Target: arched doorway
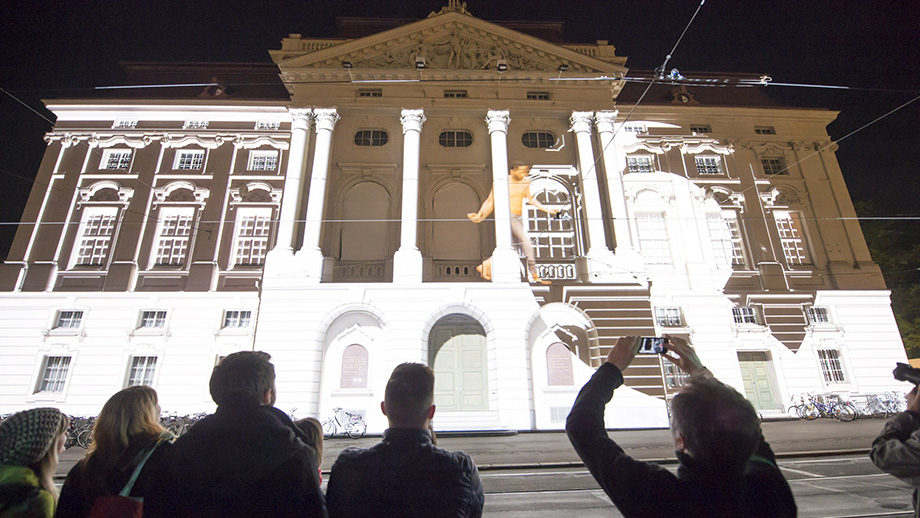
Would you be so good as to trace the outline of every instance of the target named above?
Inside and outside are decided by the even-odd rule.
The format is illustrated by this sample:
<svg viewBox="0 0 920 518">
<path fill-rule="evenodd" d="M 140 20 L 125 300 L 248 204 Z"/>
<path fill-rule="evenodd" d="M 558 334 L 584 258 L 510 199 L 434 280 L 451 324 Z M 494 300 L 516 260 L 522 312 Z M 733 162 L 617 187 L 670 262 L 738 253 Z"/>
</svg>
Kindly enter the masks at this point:
<svg viewBox="0 0 920 518">
<path fill-rule="evenodd" d="M 446 316 L 437 322 L 430 331 L 428 361 L 435 374 L 435 404 L 440 412 L 489 411 L 488 369 L 487 360 L 487 342 L 483 327 L 473 319 L 463 315 L 455 314 Z"/>
</svg>

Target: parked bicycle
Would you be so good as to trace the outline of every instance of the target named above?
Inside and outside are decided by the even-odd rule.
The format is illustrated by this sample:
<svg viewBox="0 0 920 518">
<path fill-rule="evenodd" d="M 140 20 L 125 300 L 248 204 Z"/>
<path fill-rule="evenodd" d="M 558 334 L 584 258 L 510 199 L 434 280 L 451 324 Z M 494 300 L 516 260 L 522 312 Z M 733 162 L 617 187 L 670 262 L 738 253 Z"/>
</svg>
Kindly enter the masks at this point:
<svg viewBox="0 0 920 518">
<path fill-rule="evenodd" d="M 838 395 L 825 395 L 823 403 L 818 396 L 810 395 L 810 402 L 806 404 L 802 411 L 802 418 L 810 421 L 815 420 L 820 417 L 833 417 L 843 422 L 849 422 L 855 420 L 858 415 L 857 407 L 848 401 L 842 401 Z"/>
<path fill-rule="evenodd" d="M 363 418 L 360 414 L 353 413 L 346 411 L 342 408 L 338 407 L 333 409 L 333 416 L 322 423 L 323 432 L 324 438 L 328 439 L 332 437 L 341 430 L 350 437 L 354 439 L 362 437 L 366 431 L 366 424 Z"/>
</svg>

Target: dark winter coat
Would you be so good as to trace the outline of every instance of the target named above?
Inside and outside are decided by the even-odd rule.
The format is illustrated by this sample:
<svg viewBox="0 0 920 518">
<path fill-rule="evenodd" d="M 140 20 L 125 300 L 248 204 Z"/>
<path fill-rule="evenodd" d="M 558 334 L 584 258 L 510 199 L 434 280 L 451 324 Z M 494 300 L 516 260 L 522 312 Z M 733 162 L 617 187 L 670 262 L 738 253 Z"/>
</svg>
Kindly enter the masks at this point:
<svg viewBox="0 0 920 518">
<path fill-rule="evenodd" d="M 88 515 L 96 499 L 103 496 L 118 495 L 128 482 L 146 450 L 161 441 L 162 438 L 139 435 L 131 438 L 128 448 L 112 466 L 102 464 L 101 459 L 94 455 L 87 456 L 72 467 L 62 487 L 55 516 L 59 518 L 80 518 Z M 146 494 L 151 465 L 156 464 L 158 456 L 165 454 L 167 449 L 173 445 L 167 440 L 173 434 L 168 434 L 150 456 L 141 471 L 132 488 L 130 496 L 142 499 Z"/>
<path fill-rule="evenodd" d="M 315 451 L 303 441 L 304 435 L 282 411 L 270 406 L 236 405 L 220 405 L 215 413 L 201 420 L 178 439 L 170 450 L 153 465 L 149 487 L 144 503 L 144 518 L 168 517 L 223 518 L 256 518 L 325 517 L 325 507 L 318 477 Z"/>
<path fill-rule="evenodd" d="M 366 449 L 348 448 L 341 452 L 332 468 L 327 489 L 327 504 L 331 518 L 414 518 L 478 518 L 482 514 L 484 495 L 477 467 L 470 457 L 462 452 L 451 452 L 435 447 L 427 431 L 415 429 L 391 429 L 385 431 L 381 443 Z"/>
<path fill-rule="evenodd" d="M 874 440 L 870 454 L 870 458 L 878 468 L 902 480 L 915 488 L 913 494 L 914 518 L 920 518 L 920 471 L 920 414 L 910 411 L 899 413 L 887 422 L 879 436 Z"/>
<path fill-rule="evenodd" d="M 711 471 L 685 454 L 678 452 L 679 466 L 676 475 L 653 463 L 643 462 L 632 458 L 607 435 L 604 419 L 605 407 L 612 397 L 614 389 L 623 384 L 623 378 L 619 368 L 605 362 L 581 390 L 567 419 L 566 431 L 576 451 L 601 487 L 625 517 L 768 517 L 773 518 L 797 516 L 796 506 L 789 486 L 776 465 L 774 453 L 764 440 L 749 461 L 736 472 Z"/>
</svg>

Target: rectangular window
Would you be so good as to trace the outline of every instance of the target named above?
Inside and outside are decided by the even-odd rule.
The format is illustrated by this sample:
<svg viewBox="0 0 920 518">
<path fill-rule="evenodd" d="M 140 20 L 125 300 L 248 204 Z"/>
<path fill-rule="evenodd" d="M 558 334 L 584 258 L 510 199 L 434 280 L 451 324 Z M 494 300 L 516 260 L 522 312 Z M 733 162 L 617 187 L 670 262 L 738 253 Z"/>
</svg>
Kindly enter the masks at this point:
<svg viewBox="0 0 920 518">
<path fill-rule="evenodd" d="M 776 133 L 775 128 L 771 126 L 755 126 L 754 130 L 755 134 L 762 135 L 775 135 Z"/>
<path fill-rule="evenodd" d="M 741 307 L 732 308 L 733 319 L 735 324 L 758 324 L 755 308 L 748 306 Z"/>
<path fill-rule="evenodd" d="M 468 98 L 468 92 L 465 90 L 444 90 L 444 98 Z"/>
<path fill-rule="evenodd" d="M 174 169 L 179 170 L 198 170 L 203 168 L 204 158 L 205 154 L 204 150 L 193 150 L 189 151 L 179 151 L 177 154 Z"/>
<path fill-rule="evenodd" d="M 721 214 L 707 214 L 707 220 L 711 241 L 716 262 L 720 265 L 734 265 L 734 247 L 735 245 L 731 229 L 728 223 Z"/>
<path fill-rule="evenodd" d="M 74 264 L 82 266 L 97 265 L 104 265 L 114 231 L 117 208 L 113 207 L 103 208 L 86 208 L 80 226 L 80 236 L 77 242 L 77 255 Z"/>
<path fill-rule="evenodd" d="M 657 326 L 666 327 L 679 327 L 683 326 L 680 309 L 679 307 L 655 307 L 655 318 Z"/>
<path fill-rule="evenodd" d="M 817 351 L 823 377 L 826 383 L 845 383 L 846 379 L 840 358 L 838 350 L 832 349 L 823 349 Z"/>
<path fill-rule="evenodd" d="M 695 157 L 695 161 L 698 174 L 706 175 L 722 174 L 721 161 L 719 157 L 705 156 Z"/>
<path fill-rule="evenodd" d="M 262 209 L 238 209 L 235 244 L 235 264 L 239 266 L 252 265 L 260 265 L 264 263 L 269 244 L 269 236 L 271 220 L 271 207 Z"/>
<path fill-rule="evenodd" d="M 653 160 L 651 156 L 627 156 L 627 171 L 631 173 L 646 173 L 654 171 L 653 164 Z"/>
<path fill-rule="evenodd" d="M 805 313 L 810 324 L 813 325 L 830 323 L 829 312 L 827 307 L 817 306 L 810 306 L 805 308 Z"/>
<path fill-rule="evenodd" d="M 803 226 L 800 214 L 794 212 L 774 211 L 774 218 L 776 222 L 784 255 L 788 265 L 794 265 L 811 264 L 810 256 L 808 252 Z"/>
<path fill-rule="evenodd" d="M 665 219 L 662 213 L 641 213 L 636 215 L 637 229 L 641 254 L 646 264 L 661 265 L 667 265 L 672 264 L 671 254 Z"/>
<path fill-rule="evenodd" d="M 46 356 L 43 362 L 41 378 L 38 385 L 36 392 L 63 392 L 71 360 L 71 356 Z"/>
<path fill-rule="evenodd" d="M 140 322 L 138 328 L 141 329 L 160 329 L 165 328 L 166 322 L 167 311 L 163 310 L 144 310 L 141 314 Z"/>
<path fill-rule="evenodd" d="M 136 356 L 132 358 L 131 365 L 126 386 L 134 386 L 143 385 L 150 386 L 153 384 L 154 376 L 157 360 L 157 356 Z"/>
<path fill-rule="evenodd" d="M 130 168 L 132 154 L 131 150 L 109 149 L 103 150 L 102 159 L 100 165 L 100 170 L 126 170 Z"/>
<path fill-rule="evenodd" d="M 280 121 L 257 121 L 255 129 L 259 130 L 280 129 Z"/>
<path fill-rule="evenodd" d="M 737 212 L 733 210 L 724 210 L 722 213 L 722 218 L 728 229 L 731 242 L 731 264 L 734 266 L 743 266 L 746 264 L 744 254 L 744 247 L 740 224 Z"/>
<path fill-rule="evenodd" d="M 550 100 L 550 92 L 526 92 L 526 100 Z"/>
<path fill-rule="evenodd" d="M 695 134 L 708 134 L 712 132 L 712 129 L 710 125 L 697 124 L 697 125 L 690 125 L 690 131 Z"/>
<path fill-rule="evenodd" d="M 659 355 L 662 361 L 662 368 L 664 375 L 666 385 L 669 391 L 680 388 L 688 384 L 690 376 L 679 368 L 664 355 Z"/>
<path fill-rule="evenodd" d="M 177 266 L 184 264 L 187 253 L 191 232 L 192 221 L 194 213 L 194 208 L 163 209 L 160 213 L 160 218 L 156 250 L 155 264 Z"/>
<path fill-rule="evenodd" d="M 55 328 L 64 329 L 70 329 L 79 328 L 82 322 L 83 310 L 63 310 L 58 312 L 57 320 L 55 324 Z"/>
<path fill-rule="evenodd" d="M 629 133 L 638 134 L 647 133 L 647 129 L 645 125 L 636 124 L 623 125 L 623 131 Z"/>
<path fill-rule="evenodd" d="M 205 120 L 187 120 L 182 128 L 187 129 L 205 129 L 209 126 L 209 121 Z"/>
<path fill-rule="evenodd" d="M 252 311 L 246 310 L 227 310 L 224 314 L 224 319 L 223 328 L 248 328 L 250 325 Z"/>
<path fill-rule="evenodd" d="M 358 97 L 382 97 L 382 89 L 359 89 L 358 92 Z"/>
<path fill-rule="evenodd" d="M 784 166 L 782 158 L 765 158 L 761 160 L 764 171 L 766 175 L 785 175 L 789 174 L 787 169 Z"/>
<path fill-rule="evenodd" d="M 126 129 L 135 128 L 137 124 L 138 120 L 116 120 L 113 124 L 113 129 Z"/>
<path fill-rule="evenodd" d="M 251 151 L 249 159 L 248 170 L 261 171 L 273 171 L 277 170 L 278 164 L 278 151 Z"/>
</svg>

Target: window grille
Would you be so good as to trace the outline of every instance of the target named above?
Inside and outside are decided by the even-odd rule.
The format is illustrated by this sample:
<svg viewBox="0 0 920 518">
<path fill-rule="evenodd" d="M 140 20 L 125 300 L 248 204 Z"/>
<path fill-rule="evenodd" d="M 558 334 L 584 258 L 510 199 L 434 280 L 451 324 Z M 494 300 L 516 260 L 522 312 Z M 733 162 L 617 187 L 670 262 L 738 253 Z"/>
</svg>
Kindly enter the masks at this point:
<svg viewBox="0 0 920 518">
<path fill-rule="evenodd" d="M 657 265 L 667 265 L 672 264 L 671 254 L 665 219 L 661 213 L 645 213 L 636 215 L 636 222 L 641 254 L 646 264 Z"/>
<path fill-rule="evenodd" d="M 662 362 L 662 368 L 667 388 L 670 391 L 681 388 L 689 383 L 690 375 L 680 369 L 664 355 L 659 355 Z"/>
<path fill-rule="evenodd" d="M 830 323 L 829 313 L 828 308 L 819 306 L 810 306 L 805 308 L 805 312 L 809 322 L 812 324 Z"/>
<path fill-rule="evenodd" d="M 818 351 L 818 355 L 823 377 L 826 383 L 845 383 L 846 379 L 840 358 L 838 350 L 832 349 L 822 349 Z"/>
<path fill-rule="evenodd" d="M 720 159 L 716 157 L 696 157 L 695 160 L 698 174 L 706 174 L 710 175 L 715 174 L 722 174 Z"/>
<path fill-rule="evenodd" d="M 224 314 L 224 319 L 223 328 L 248 328 L 250 325 L 252 311 L 246 310 L 227 310 Z"/>
<path fill-rule="evenodd" d="M 647 132 L 647 128 L 643 125 L 625 125 L 622 130 L 628 133 L 639 134 Z"/>
<path fill-rule="evenodd" d="M 683 326 L 683 321 L 682 321 L 680 308 L 676 307 L 657 307 L 655 310 L 656 325 L 663 327 L 679 327 Z"/>
<path fill-rule="evenodd" d="M 472 135 L 469 131 L 463 130 L 445 130 L 439 134 L 439 144 L 444 147 L 469 147 L 472 143 Z"/>
<path fill-rule="evenodd" d="M 280 121 L 258 121 L 256 125 L 256 129 L 260 130 L 275 129 L 280 129 Z"/>
<path fill-rule="evenodd" d="M 744 306 L 742 307 L 738 307 L 732 308 L 733 319 L 735 324 L 758 324 L 756 314 L 755 308 L 748 306 Z"/>
<path fill-rule="evenodd" d="M 127 383 L 127 387 L 141 385 L 152 386 L 157 360 L 157 356 L 133 356 Z"/>
<path fill-rule="evenodd" d="M 45 356 L 41 378 L 37 392 L 63 392 L 64 387 L 71 360 L 71 356 Z"/>
<path fill-rule="evenodd" d="M 278 165 L 278 151 L 251 151 L 248 170 L 261 171 L 273 171 L 277 169 Z"/>
<path fill-rule="evenodd" d="M 780 212 L 776 211 L 774 215 L 784 255 L 788 265 L 794 265 L 811 264 L 810 258 L 805 241 L 801 218 L 798 213 L 786 212 Z"/>
<path fill-rule="evenodd" d="M 111 170 L 126 170 L 130 167 L 131 159 L 131 150 L 106 150 L 103 156 L 103 160 L 102 169 Z"/>
<path fill-rule="evenodd" d="M 385 145 L 388 141 L 388 133 L 383 130 L 360 130 L 354 134 L 354 143 L 359 146 L 371 146 L 376 147 Z"/>
<path fill-rule="evenodd" d="M 524 203 L 525 228 L 534 248 L 535 256 L 538 260 L 570 260 L 576 258 L 576 240 L 574 220 L 571 216 L 571 206 L 569 193 L 562 185 L 551 181 L 548 186 L 541 189 L 532 189 L 532 195 L 542 204 L 548 208 L 553 208 L 559 210 L 558 217 L 539 210 L 529 203 Z"/>
<path fill-rule="evenodd" d="M 627 156 L 627 171 L 631 173 L 648 173 L 654 171 L 652 157 L 648 156 Z"/>
<path fill-rule="evenodd" d="M 165 327 L 167 312 L 164 310 L 146 310 L 142 312 L 139 328 L 144 329 L 160 329 Z"/>
<path fill-rule="evenodd" d="M 382 97 L 382 89 L 359 89 L 358 92 L 358 97 L 373 97 L 377 98 Z"/>
<path fill-rule="evenodd" d="M 238 215 L 235 262 L 236 265 L 260 265 L 264 263 L 269 244 L 270 220 L 271 208 L 256 214 L 242 212 Z"/>
<path fill-rule="evenodd" d="M 83 310 L 63 310 L 59 311 L 57 321 L 54 328 L 68 329 L 79 328 L 82 322 Z"/>
<path fill-rule="evenodd" d="M 192 208 L 182 214 L 168 214 L 161 216 L 161 222 L 155 264 L 176 266 L 184 263 L 186 257 L 192 225 Z"/>
<path fill-rule="evenodd" d="M 115 129 L 128 129 L 135 128 L 138 122 L 137 120 L 118 120 L 114 122 L 113 127 Z"/>
<path fill-rule="evenodd" d="M 209 121 L 203 120 L 190 120 L 185 122 L 184 129 L 205 129 L 209 126 Z"/>
<path fill-rule="evenodd" d="M 551 132 L 545 131 L 529 131 L 522 134 L 522 142 L 525 147 L 532 148 L 540 148 L 545 149 L 553 147 L 556 143 L 556 137 Z"/>
<path fill-rule="evenodd" d="M 710 125 L 691 125 L 689 130 L 693 133 L 698 134 L 707 134 L 712 132 L 712 129 Z"/>
<path fill-rule="evenodd" d="M 526 92 L 526 100 L 550 100 L 551 97 L 549 92 Z"/>
<path fill-rule="evenodd" d="M 195 170 L 202 169 L 205 154 L 203 150 L 199 150 L 197 151 L 179 151 L 177 157 L 175 170 Z"/>
<path fill-rule="evenodd" d="M 81 237 L 79 241 L 76 265 L 86 266 L 91 265 L 102 265 L 105 261 L 115 226 L 115 213 L 117 209 L 112 208 L 104 213 L 97 213 L 87 212 L 84 216 Z"/>
<path fill-rule="evenodd" d="M 761 160 L 761 161 L 765 174 L 770 175 L 785 175 L 789 174 L 787 169 L 785 169 L 782 158 L 765 158 Z"/>
<path fill-rule="evenodd" d="M 465 90 L 444 90 L 444 98 L 468 98 L 468 92 Z"/>
<path fill-rule="evenodd" d="M 754 128 L 754 133 L 760 135 L 775 135 L 776 133 L 775 128 L 771 126 L 759 126 Z"/>
</svg>

